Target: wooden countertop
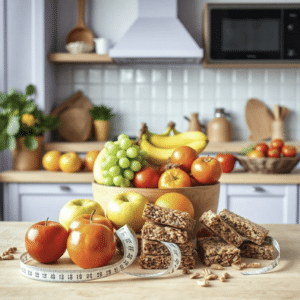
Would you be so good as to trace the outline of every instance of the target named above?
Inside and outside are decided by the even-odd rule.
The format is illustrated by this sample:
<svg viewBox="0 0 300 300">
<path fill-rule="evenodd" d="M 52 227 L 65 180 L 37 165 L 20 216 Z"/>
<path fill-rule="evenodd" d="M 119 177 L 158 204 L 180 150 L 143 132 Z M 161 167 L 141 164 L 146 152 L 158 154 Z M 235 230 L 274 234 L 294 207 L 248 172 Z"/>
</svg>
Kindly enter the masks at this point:
<svg viewBox="0 0 300 300">
<path fill-rule="evenodd" d="M 33 223 L 25 222 L 0 222 L 0 252 L 4 251 L 9 247 L 17 247 L 18 251 L 14 254 L 16 259 L 9 261 L 0 261 L 1 268 L 0 277 L 1 286 L 0 293 L 0 299 L 53 299 L 57 294 L 60 299 L 124 299 L 162 299 L 166 300 L 185 299 L 212 299 L 229 300 L 252 299 L 262 299 L 266 300 L 283 299 L 299 299 L 300 265 L 300 225 L 263 225 L 270 230 L 270 235 L 279 242 L 281 249 L 281 259 L 279 265 L 268 273 L 260 275 L 242 275 L 239 271 L 230 267 L 224 268 L 232 277 L 223 283 L 218 280 L 210 281 L 211 286 L 207 288 L 200 287 L 195 280 L 190 279 L 188 275 L 184 275 L 180 269 L 171 274 L 155 279 L 144 279 L 121 273 L 102 279 L 83 283 L 52 283 L 32 280 L 23 276 L 20 272 L 19 257 L 25 251 L 24 240 L 26 231 Z M 132 272 L 147 272 L 147 270 L 141 270 L 135 263 L 125 271 Z M 196 255 L 196 268 L 191 272 L 200 272 L 204 267 Z M 263 266 L 269 265 L 271 261 L 244 259 L 245 262 L 261 262 Z M 222 271 L 213 270 L 215 274 L 221 275 Z M 67 251 L 63 257 L 68 257 Z"/>
<path fill-rule="evenodd" d="M 61 142 L 45 143 L 45 151 L 55 150 L 65 152 L 71 151 L 80 152 L 85 152 L 93 150 L 97 150 L 99 151 L 104 148 L 105 142 L 90 141 L 86 142 L 78 142 L 74 143 L 68 142 Z M 234 141 L 230 142 L 224 142 L 222 143 L 210 142 L 204 150 L 203 153 L 238 153 L 244 148 L 246 148 L 254 144 L 262 142 L 263 141 Z M 287 141 L 286 144 L 295 146 L 298 152 L 300 152 L 300 141 Z M 270 141 L 264 141 L 268 144 L 270 144 Z"/>
<path fill-rule="evenodd" d="M 37 171 L 18 171 L 11 170 L 0 173 L 0 182 L 23 183 L 89 183 L 93 182 L 93 176 L 92 172 L 65 173 L 60 171 L 58 172 L 51 172 L 43 170 Z M 239 169 L 237 169 L 230 173 L 224 174 L 223 173 L 220 179 L 220 183 L 233 184 L 300 184 L 300 169 L 295 169 L 292 173 L 288 174 L 260 174 L 248 173 L 243 171 Z"/>
</svg>

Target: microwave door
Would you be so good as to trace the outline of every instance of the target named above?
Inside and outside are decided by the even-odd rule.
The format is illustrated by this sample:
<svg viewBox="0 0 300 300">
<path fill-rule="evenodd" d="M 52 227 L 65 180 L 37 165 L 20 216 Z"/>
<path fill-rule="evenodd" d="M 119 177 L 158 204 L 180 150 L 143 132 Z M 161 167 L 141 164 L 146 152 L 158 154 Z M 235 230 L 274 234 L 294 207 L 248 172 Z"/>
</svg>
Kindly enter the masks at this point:
<svg viewBox="0 0 300 300">
<path fill-rule="evenodd" d="M 211 58 L 215 60 L 257 60 L 261 59 L 268 60 L 280 59 L 282 43 L 281 13 L 281 9 L 271 9 L 267 10 L 255 9 L 242 10 L 236 9 L 213 9 L 211 12 Z"/>
</svg>

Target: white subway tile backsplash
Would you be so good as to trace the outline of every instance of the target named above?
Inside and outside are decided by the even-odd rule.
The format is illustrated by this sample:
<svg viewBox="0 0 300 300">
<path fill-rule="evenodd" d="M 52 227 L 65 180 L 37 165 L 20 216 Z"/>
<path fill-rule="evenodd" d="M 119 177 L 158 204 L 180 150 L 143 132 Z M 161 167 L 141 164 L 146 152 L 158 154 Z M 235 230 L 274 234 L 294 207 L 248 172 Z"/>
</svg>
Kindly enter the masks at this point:
<svg viewBox="0 0 300 300">
<path fill-rule="evenodd" d="M 76 69 L 78 68 L 74 68 L 74 73 L 73 77 L 74 83 L 86 83 L 88 82 L 87 69 L 83 68 L 82 70 L 82 68 Z"/>
<path fill-rule="evenodd" d="M 94 84 L 98 83 L 98 84 L 102 82 L 103 81 L 102 76 L 102 69 L 98 68 L 100 69 L 94 68 L 92 68 L 88 70 L 88 83 L 96 83 Z"/>
<path fill-rule="evenodd" d="M 161 84 L 166 84 L 167 80 L 167 69 L 163 69 L 163 68 L 161 69 L 153 69 L 152 72 L 152 83 Z"/>
<path fill-rule="evenodd" d="M 249 134 L 244 115 L 247 99 L 256 98 L 262 101 L 272 110 L 275 104 L 286 106 L 292 111 L 286 121 L 286 130 L 288 138 L 295 140 L 300 139 L 300 134 L 297 129 L 300 125 L 299 115 L 300 111 L 300 70 L 296 69 L 206 69 L 201 66 L 193 65 L 174 66 L 170 65 L 130 65 L 126 66 L 110 65 L 81 65 L 77 66 L 66 65 L 58 67 L 58 93 L 55 105 L 59 104 L 79 90 L 85 94 L 93 104 L 99 105 L 103 104 L 111 107 L 116 114 L 111 131 L 111 136 L 114 137 L 123 132 L 133 135 L 137 135 L 142 122 L 146 122 L 149 127 L 150 131 L 160 133 L 164 131 L 169 121 L 174 121 L 178 130 L 183 131 L 187 130 L 188 121 L 183 118 L 195 112 L 199 114 L 200 123 L 206 125 L 214 116 L 215 108 L 222 107 L 231 114 L 232 125 L 234 130 L 233 139 L 248 139 Z"/>
<path fill-rule="evenodd" d="M 120 99 L 134 99 L 135 95 L 135 86 L 131 84 L 122 84 L 119 86 L 120 90 Z"/>
<path fill-rule="evenodd" d="M 105 84 L 104 86 L 103 84 L 104 90 L 104 98 L 110 98 L 110 99 L 112 98 L 117 100 L 119 96 L 118 90 L 118 86 L 113 84 Z"/>
<path fill-rule="evenodd" d="M 105 83 L 118 83 L 119 79 L 119 71 L 117 69 L 113 69 L 109 68 L 110 69 L 105 69 L 104 72 L 104 79 Z"/>
<path fill-rule="evenodd" d="M 139 83 L 149 83 L 151 80 L 151 70 L 149 69 L 138 69 L 140 70 L 136 70 L 136 82 Z"/>
<path fill-rule="evenodd" d="M 144 84 L 140 84 L 135 86 L 135 98 L 138 99 L 150 99 L 151 97 L 151 86 L 149 85 Z"/>
<path fill-rule="evenodd" d="M 134 70 L 132 69 L 121 69 L 120 72 L 120 82 L 123 83 L 133 83 L 134 77 Z"/>
</svg>

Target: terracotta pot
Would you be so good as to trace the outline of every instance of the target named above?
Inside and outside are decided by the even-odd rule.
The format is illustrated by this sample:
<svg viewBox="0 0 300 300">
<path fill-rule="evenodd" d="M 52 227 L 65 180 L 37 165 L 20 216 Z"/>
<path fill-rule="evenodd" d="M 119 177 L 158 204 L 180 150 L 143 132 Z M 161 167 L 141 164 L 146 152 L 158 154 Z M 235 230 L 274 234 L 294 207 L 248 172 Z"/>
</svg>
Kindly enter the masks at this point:
<svg viewBox="0 0 300 300">
<path fill-rule="evenodd" d="M 94 122 L 95 136 L 97 141 L 106 141 L 108 140 L 110 125 L 110 121 L 108 120 L 94 120 Z"/>
<path fill-rule="evenodd" d="M 24 144 L 25 137 L 18 138 L 16 144 L 16 148 L 11 152 L 12 156 L 13 166 L 13 170 L 25 171 L 28 170 L 37 170 L 41 169 L 44 145 L 44 137 L 42 136 L 37 136 L 34 138 L 36 138 L 38 142 L 38 146 L 36 150 L 31 150 L 27 148 Z"/>
<path fill-rule="evenodd" d="M 150 203 L 154 203 L 160 196 L 166 193 L 175 192 L 180 193 L 188 197 L 193 204 L 194 208 L 195 214 L 194 218 L 196 222 L 195 228 L 193 233 L 194 238 L 199 230 L 204 227 L 199 221 L 200 216 L 206 211 L 211 210 L 216 213 L 219 203 L 220 183 L 209 185 L 190 187 L 169 189 L 131 188 L 132 187 L 124 188 L 112 186 L 107 186 L 103 185 L 93 182 L 92 184 L 94 200 L 100 204 L 105 212 L 109 201 L 114 198 L 117 194 L 125 192 L 135 192 L 147 197 Z"/>
</svg>

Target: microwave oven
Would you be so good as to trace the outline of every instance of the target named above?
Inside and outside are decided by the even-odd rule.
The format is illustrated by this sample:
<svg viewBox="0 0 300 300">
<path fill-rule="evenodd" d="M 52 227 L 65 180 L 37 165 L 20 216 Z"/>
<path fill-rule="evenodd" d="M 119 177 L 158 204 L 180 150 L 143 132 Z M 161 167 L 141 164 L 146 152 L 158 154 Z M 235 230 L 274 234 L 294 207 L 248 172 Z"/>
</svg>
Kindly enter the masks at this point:
<svg viewBox="0 0 300 300">
<path fill-rule="evenodd" d="M 204 63 L 206 66 L 219 67 L 223 65 L 232 66 L 260 66 L 264 65 L 278 67 L 280 64 L 285 67 L 300 67 L 300 3 L 245 3 L 241 4 L 233 3 L 206 3 L 204 10 Z"/>
</svg>

